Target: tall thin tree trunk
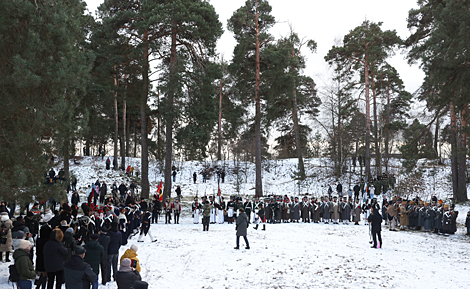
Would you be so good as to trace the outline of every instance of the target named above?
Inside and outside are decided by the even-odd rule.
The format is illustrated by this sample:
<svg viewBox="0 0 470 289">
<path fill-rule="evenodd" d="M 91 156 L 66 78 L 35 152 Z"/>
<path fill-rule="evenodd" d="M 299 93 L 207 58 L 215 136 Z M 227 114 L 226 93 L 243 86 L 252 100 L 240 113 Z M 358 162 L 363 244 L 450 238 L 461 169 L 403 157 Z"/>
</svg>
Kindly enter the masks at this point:
<svg viewBox="0 0 470 289">
<path fill-rule="evenodd" d="M 218 126 L 218 135 L 217 154 L 217 160 L 221 160 L 221 153 L 222 139 L 221 124 L 222 114 L 222 110 L 223 90 L 223 79 L 222 77 L 220 81 L 219 96 L 219 107 Z"/>
<path fill-rule="evenodd" d="M 440 122 L 440 117 L 438 116 L 436 120 L 435 128 L 434 139 L 434 149 L 436 158 L 440 158 L 440 156 L 438 150 L 438 140 L 439 132 Z"/>
<path fill-rule="evenodd" d="M 370 106 L 369 83 L 369 72 L 368 57 L 366 54 L 365 59 L 364 65 L 365 81 L 365 88 L 366 110 L 366 115 L 365 148 L 365 173 L 367 179 L 371 176 L 370 171 L 370 116 Z"/>
<path fill-rule="evenodd" d="M 371 77 L 372 81 L 371 85 L 372 85 L 373 99 L 373 103 L 374 125 L 374 131 L 375 157 L 376 161 L 375 165 L 376 169 L 376 175 L 380 175 L 381 173 L 381 155 L 379 142 L 378 131 L 378 125 L 377 104 L 377 97 L 375 83 L 375 77 L 372 73 Z"/>
<path fill-rule="evenodd" d="M 118 117 L 118 108 L 117 93 L 118 83 L 117 78 L 117 74 L 116 65 L 114 68 L 115 73 L 114 80 L 115 89 L 116 89 L 114 96 L 114 100 L 115 120 L 115 124 L 114 143 L 114 147 L 113 166 L 116 170 L 118 167 L 117 158 L 118 160 L 118 122 L 119 124 Z"/>
<path fill-rule="evenodd" d="M 255 17 L 256 37 L 256 51 L 255 55 L 256 63 L 256 74 L 255 97 L 255 160 L 256 177 L 255 186 L 255 195 L 259 197 L 263 196 L 262 186 L 261 161 L 261 120 L 260 97 L 259 93 L 260 87 L 260 53 L 259 30 L 259 22 L 258 1 L 256 1 L 256 13 Z"/>
<path fill-rule="evenodd" d="M 293 95 L 293 116 L 294 128 L 295 138 L 296 152 L 298 160 L 299 176 L 300 179 L 303 180 L 305 179 L 305 171 L 302 153 L 300 137 L 299 121 L 298 117 L 297 108 L 297 103 L 296 90 L 294 86 Z"/>
<path fill-rule="evenodd" d="M 70 176 L 69 169 L 70 150 L 70 139 L 67 137 L 66 137 L 63 143 L 63 154 L 64 164 L 65 178 L 68 183 L 69 181 L 69 174 Z"/>
<path fill-rule="evenodd" d="M 385 144 L 384 142 L 385 156 L 385 170 L 388 175 L 389 154 L 389 131 L 387 127 L 387 126 L 390 122 L 390 88 L 388 85 L 387 90 L 387 106 L 385 122 L 384 128 Z"/>
<path fill-rule="evenodd" d="M 142 94 L 140 100 L 141 131 L 141 196 L 148 200 L 150 191 L 149 185 L 148 174 L 149 163 L 148 156 L 147 125 L 147 117 L 146 113 L 148 96 L 149 88 L 149 49 L 148 34 L 145 30 L 143 40 L 143 55 L 142 78 L 143 82 L 142 83 L 143 87 Z"/>
<path fill-rule="evenodd" d="M 137 146 L 137 121 L 134 121 L 133 125 L 134 139 L 134 144 L 133 157 L 136 158 Z"/>
<path fill-rule="evenodd" d="M 467 194 L 466 183 L 466 154 L 467 138 L 467 134 L 464 132 L 467 127 L 467 107 L 461 113 L 461 126 L 459 135 L 458 140 L 458 163 L 459 161 L 458 170 L 458 192 L 457 201 L 463 202 L 468 200 Z"/>
<path fill-rule="evenodd" d="M 164 168 L 165 176 L 164 197 L 171 197 L 171 187 L 172 181 L 171 177 L 172 169 L 172 138 L 173 118 L 174 92 L 171 87 L 174 81 L 176 70 L 176 38 L 177 32 L 176 23 L 173 23 L 172 33 L 172 37 L 170 51 L 170 88 L 167 94 L 168 107 L 170 107 L 170 111 L 167 118 L 166 125 L 166 131 L 165 138 L 166 136 L 165 154 L 165 170 Z"/>
<path fill-rule="evenodd" d="M 121 167 L 126 168 L 126 124 L 126 112 L 127 106 L 126 99 L 124 96 L 123 102 L 123 106 L 122 125 L 123 129 L 122 133 L 121 150 Z"/>
<path fill-rule="evenodd" d="M 457 200 L 459 191 L 458 188 L 459 184 L 458 179 L 458 159 L 457 154 L 458 156 L 457 135 L 457 122 L 453 104 L 451 102 L 450 107 L 451 129 L 450 133 L 451 145 L 451 170 L 452 174 L 453 196 L 455 200 L 456 198 Z"/>
</svg>

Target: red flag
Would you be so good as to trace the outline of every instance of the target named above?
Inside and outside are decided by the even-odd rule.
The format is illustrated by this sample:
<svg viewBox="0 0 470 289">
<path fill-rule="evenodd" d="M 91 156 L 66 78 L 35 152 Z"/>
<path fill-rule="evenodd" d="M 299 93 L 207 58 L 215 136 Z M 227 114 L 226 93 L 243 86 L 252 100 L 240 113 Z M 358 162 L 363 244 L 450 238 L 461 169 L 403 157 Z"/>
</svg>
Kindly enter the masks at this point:
<svg viewBox="0 0 470 289">
<path fill-rule="evenodd" d="M 221 196 L 221 190 L 219 186 L 218 190 L 218 194 L 216 195 Z"/>
<path fill-rule="evenodd" d="M 157 188 L 157 193 L 159 196 L 159 201 L 162 202 L 163 200 L 162 184 L 161 180 Z"/>
</svg>

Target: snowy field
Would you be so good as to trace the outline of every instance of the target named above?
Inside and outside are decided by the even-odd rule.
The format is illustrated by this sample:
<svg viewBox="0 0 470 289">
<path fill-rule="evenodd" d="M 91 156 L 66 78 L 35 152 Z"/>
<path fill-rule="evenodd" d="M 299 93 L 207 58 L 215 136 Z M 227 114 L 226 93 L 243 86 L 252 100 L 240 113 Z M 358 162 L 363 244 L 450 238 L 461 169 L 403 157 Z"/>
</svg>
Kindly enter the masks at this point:
<svg viewBox="0 0 470 289">
<path fill-rule="evenodd" d="M 173 289 L 196 288 L 418 288 L 470 288 L 470 237 L 466 236 L 463 225 L 469 206 L 465 204 L 455 206 L 459 213 L 457 234 L 447 237 L 421 232 L 392 232 L 383 227 L 382 236 L 384 244 L 382 249 L 370 249 L 368 226 L 342 225 L 308 223 L 267 225 L 267 231 L 248 229 L 248 237 L 251 249 L 247 251 L 242 237 L 240 241 L 240 250 L 235 250 L 235 225 L 223 224 L 210 225 L 210 232 L 202 232 L 202 224 L 195 225 L 190 218 L 189 206 L 194 195 L 212 195 L 218 188 L 213 176 L 204 185 L 199 174 L 197 184 L 192 183 L 192 173 L 200 170 L 209 163 L 186 162 L 177 165 L 178 169 L 175 185 L 181 185 L 183 196 L 183 215 L 179 225 L 153 224 L 150 229 L 159 242 L 151 243 L 148 235 L 143 243 L 137 243 L 136 236 L 125 246 L 121 247 L 121 255 L 132 244 L 139 245 L 138 256 L 141 263 L 143 280 L 150 284 L 149 288 L 169 288 Z M 296 164 L 296 160 L 274 161 L 264 167 L 263 180 L 266 193 L 299 195 L 299 189 L 292 177 Z M 78 177 L 79 191 L 83 197 L 86 186 L 97 179 L 111 185 L 113 181 L 129 183 L 131 179 L 119 172 L 105 170 L 102 158 L 84 158 L 79 166 L 71 164 L 71 169 Z M 310 181 L 302 185 L 300 192 L 315 196 L 326 193 L 326 184 L 331 184 L 334 189 L 335 182 L 323 160 L 306 160 Z M 449 167 L 440 167 L 436 176 L 425 177 L 426 193 L 432 187 L 436 196 L 445 199 L 449 192 Z M 254 166 L 242 164 L 247 173 L 240 175 L 240 194 L 245 196 L 254 194 Z M 220 185 L 225 198 L 236 193 L 236 177 L 232 173 L 233 163 L 226 162 L 226 183 Z M 9 263 L 0 263 L 0 289 L 13 288 L 7 281 Z M 163 177 L 154 164 L 150 165 L 151 195 L 156 192 L 155 186 Z M 341 180 L 343 184 L 356 181 L 357 175 L 345 175 Z M 116 282 L 112 282 L 98 288 L 117 288 Z M 131 165 L 138 165 L 139 160 L 130 158 Z M 399 162 L 395 161 L 395 170 L 399 170 Z"/>
</svg>

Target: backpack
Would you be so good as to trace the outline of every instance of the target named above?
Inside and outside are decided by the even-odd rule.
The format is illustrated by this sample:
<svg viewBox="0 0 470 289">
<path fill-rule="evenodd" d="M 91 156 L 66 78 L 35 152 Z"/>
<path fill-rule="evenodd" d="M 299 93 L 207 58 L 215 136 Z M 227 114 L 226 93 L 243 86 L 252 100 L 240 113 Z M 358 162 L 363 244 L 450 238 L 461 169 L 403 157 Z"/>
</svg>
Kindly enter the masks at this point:
<svg viewBox="0 0 470 289">
<path fill-rule="evenodd" d="M 9 268 L 9 275 L 8 280 L 11 282 L 18 282 L 20 279 L 20 277 L 16 268 L 15 264 L 11 264 L 13 265 L 9 265 L 8 270 Z"/>
<path fill-rule="evenodd" d="M 1 222 L 0 233 L 0 244 L 6 244 L 7 242 L 8 235 L 9 229 L 6 227 L 5 222 Z"/>
</svg>

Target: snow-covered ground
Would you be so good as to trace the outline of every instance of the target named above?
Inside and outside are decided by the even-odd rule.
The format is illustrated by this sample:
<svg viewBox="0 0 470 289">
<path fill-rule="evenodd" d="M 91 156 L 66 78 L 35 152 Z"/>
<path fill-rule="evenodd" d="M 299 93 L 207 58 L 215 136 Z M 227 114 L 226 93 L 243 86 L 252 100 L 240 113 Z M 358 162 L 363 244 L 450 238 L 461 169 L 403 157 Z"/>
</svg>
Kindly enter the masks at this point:
<svg viewBox="0 0 470 289">
<path fill-rule="evenodd" d="M 150 288 L 354 288 L 467 288 L 470 283 L 470 237 L 465 236 L 464 220 L 469 207 L 465 204 L 456 206 L 460 210 L 458 232 L 448 237 L 422 232 L 401 231 L 394 233 L 383 227 L 382 236 L 384 244 L 382 249 L 370 249 L 368 226 L 321 224 L 268 224 L 266 231 L 247 229 L 251 249 L 246 251 L 242 237 L 240 250 L 235 250 L 235 226 L 227 224 L 213 224 L 208 232 L 202 231 L 202 224 L 193 224 L 188 208 L 196 192 L 199 196 L 216 194 L 217 183 L 213 176 L 204 185 L 199 174 L 197 184 L 192 184 L 192 172 L 202 170 L 203 166 L 213 166 L 213 163 L 185 162 L 176 165 L 179 169 L 175 185 L 182 185 L 184 213 L 179 225 L 158 223 L 151 226 L 152 235 L 157 237 L 158 242 L 152 244 L 147 236 L 144 243 L 137 243 L 136 237 L 120 249 L 122 254 L 132 244 L 139 245 L 138 256 L 141 263 L 143 280 L 149 282 Z M 267 163 L 263 175 L 265 193 L 299 195 L 299 187 L 292 176 L 296 168 L 296 160 L 286 160 Z M 100 158 L 84 158 L 79 166 L 72 165 L 71 169 L 78 177 L 81 194 L 87 185 L 98 178 L 110 185 L 113 181 L 129 183 L 130 179 L 118 172 L 106 171 Z M 330 171 L 324 160 L 307 160 L 308 174 L 311 180 L 300 186 L 301 194 L 317 195 L 325 194 L 327 184 L 334 184 L 335 179 L 328 176 Z M 424 175 L 425 187 L 423 192 L 434 186 L 434 193 L 439 197 L 445 198 L 448 194 L 448 167 L 441 167 L 434 177 Z M 254 166 L 241 164 L 240 169 L 249 173 L 239 175 L 241 195 L 254 195 Z M 220 186 L 225 197 L 236 193 L 236 177 L 233 173 L 233 162 L 225 162 L 227 174 L 226 182 Z M 157 183 L 163 178 L 153 162 L 149 168 L 153 195 Z M 12 287 L 7 282 L 8 264 L 0 263 L 0 289 Z M 118 288 L 113 282 L 99 288 Z M 347 173 L 341 180 L 343 184 L 350 182 Z M 357 175 L 351 174 L 352 183 L 357 181 Z M 138 165 L 138 159 L 130 159 L 131 164 Z M 398 172 L 399 163 L 395 163 Z"/>
</svg>

